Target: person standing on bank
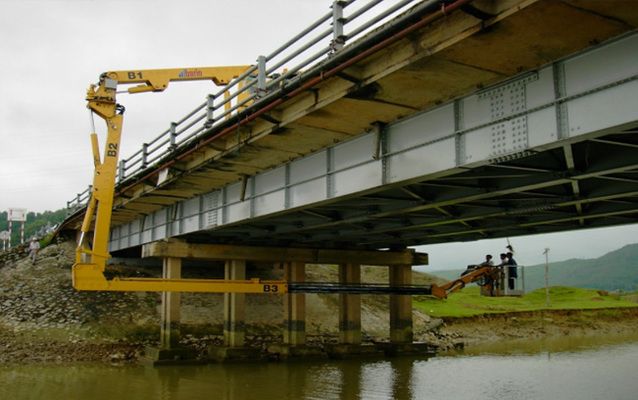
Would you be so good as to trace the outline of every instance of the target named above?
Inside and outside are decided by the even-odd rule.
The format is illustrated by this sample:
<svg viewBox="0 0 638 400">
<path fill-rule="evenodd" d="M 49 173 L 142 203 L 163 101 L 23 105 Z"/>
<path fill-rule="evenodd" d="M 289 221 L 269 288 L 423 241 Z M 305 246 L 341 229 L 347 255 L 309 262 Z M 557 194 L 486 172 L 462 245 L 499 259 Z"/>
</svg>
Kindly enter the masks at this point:
<svg viewBox="0 0 638 400">
<path fill-rule="evenodd" d="M 40 248 L 40 244 L 38 240 L 36 238 L 32 238 L 32 239 L 29 246 L 29 254 L 32 261 L 32 264 L 35 264 L 36 256 Z"/>
<path fill-rule="evenodd" d="M 505 254 L 507 258 L 508 278 L 509 276 L 508 283 L 508 287 L 510 290 L 514 290 L 517 277 L 517 264 L 513 257 L 513 252 L 509 252 Z M 508 246 L 508 249 L 511 250 L 511 246 Z"/>
</svg>

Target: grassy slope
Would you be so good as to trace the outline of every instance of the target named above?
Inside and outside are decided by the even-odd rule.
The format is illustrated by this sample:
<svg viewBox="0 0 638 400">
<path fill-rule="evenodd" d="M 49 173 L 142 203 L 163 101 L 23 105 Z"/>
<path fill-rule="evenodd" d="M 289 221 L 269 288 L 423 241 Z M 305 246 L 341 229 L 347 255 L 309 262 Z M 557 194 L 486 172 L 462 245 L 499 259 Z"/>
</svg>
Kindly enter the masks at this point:
<svg viewBox="0 0 638 400">
<path fill-rule="evenodd" d="M 592 309 L 622 307 L 638 307 L 638 304 L 630 299 L 612 295 L 600 295 L 596 290 L 566 287 L 550 287 L 550 299 L 551 303 L 549 307 L 545 307 L 545 289 L 536 290 L 522 297 L 487 297 L 479 296 L 479 287 L 469 287 L 461 291 L 451 294 L 446 300 L 438 300 L 425 297 L 415 297 L 414 307 L 432 316 L 439 317 L 461 317 L 479 315 L 489 313 L 496 313 L 530 311 L 549 309 L 555 310 L 562 309 Z"/>
</svg>

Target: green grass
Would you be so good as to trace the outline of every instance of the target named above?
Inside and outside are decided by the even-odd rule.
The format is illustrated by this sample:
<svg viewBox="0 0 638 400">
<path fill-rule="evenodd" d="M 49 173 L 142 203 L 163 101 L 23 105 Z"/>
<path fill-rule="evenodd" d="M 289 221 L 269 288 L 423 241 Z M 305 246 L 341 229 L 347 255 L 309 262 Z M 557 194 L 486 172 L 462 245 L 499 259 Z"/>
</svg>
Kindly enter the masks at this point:
<svg viewBox="0 0 638 400">
<path fill-rule="evenodd" d="M 485 314 L 544 310 L 595 309 L 629 307 L 638 307 L 638 303 L 620 297 L 616 295 L 600 295 L 597 290 L 557 286 L 550 288 L 550 307 L 545 306 L 545 289 L 538 289 L 529 293 L 522 297 L 488 297 L 480 296 L 478 287 L 469 287 L 449 295 L 448 299 L 440 300 L 424 297 L 416 297 L 414 303 L 416 308 L 432 316 L 439 317 L 466 317 Z"/>
</svg>

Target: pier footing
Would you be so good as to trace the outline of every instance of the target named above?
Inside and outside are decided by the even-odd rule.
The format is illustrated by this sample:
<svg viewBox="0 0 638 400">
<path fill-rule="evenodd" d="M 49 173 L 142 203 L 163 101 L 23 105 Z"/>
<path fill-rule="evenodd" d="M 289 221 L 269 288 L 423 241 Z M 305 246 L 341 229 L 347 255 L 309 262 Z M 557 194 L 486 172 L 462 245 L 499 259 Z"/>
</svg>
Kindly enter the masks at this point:
<svg viewBox="0 0 638 400">
<path fill-rule="evenodd" d="M 290 360 L 301 359 L 305 360 L 310 359 L 324 359 L 328 357 L 327 353 L 322 348 L 302 345 L 303 346 L 293 346 L 285 344 L 274 343 L 269 345 L 267 349 L 269 359 L 274 360 Z"/>
<path fill-rule="evenodd" d="M 414 343 L 378 343 L 374 345 L 387 357 L 397 356 L 426 356 L 431 357 L 435 355 L 437 348 L 433 344 L 416 342 Z"/>
<path fill-rule="evenodd" d="M 196 353 L 193 349 L 187 348 L 175 347 L 170 349 L 166 349 L 151 347 L 147 347 L 144 352 L 143 363 L 152 365 L 153 366 L 178 365 L 184 365 L 205 364 L 207 360 L 198 359 Z"/>
<path fill-rule="evenodd" d="M 371 357 L 381 357 L 384 355 L 383 350 L 379 349 L 376 345 L 370 344 L 334 344 L 326 346 L 326 352 L 328 357 L 336 359 Z"/>
<path fill-rule="evenodd" d="M 208 355 L 209 361 L 216 362 L 249 362 L 262 361 L 266 360 L 265 355 L 260 348 L 240 347 L 216 346 L 210 346 L 208 349 Z"/>
</svg>

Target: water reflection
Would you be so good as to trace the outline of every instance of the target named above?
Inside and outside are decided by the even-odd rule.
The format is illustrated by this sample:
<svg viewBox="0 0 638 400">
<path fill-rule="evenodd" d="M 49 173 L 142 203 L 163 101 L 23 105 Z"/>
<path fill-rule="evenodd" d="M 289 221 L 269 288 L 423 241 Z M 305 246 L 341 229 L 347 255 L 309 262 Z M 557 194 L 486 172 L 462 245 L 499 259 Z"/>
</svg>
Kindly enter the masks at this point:
<svg viewBox="0 0 638 400">
<path fill-rule="evenodd" d="M 0 399 L 75 399 L 86 398 L 99 400 L 128 399 L 219 399 L 226 400 L 249 399 L 429 399 L 434 398 L 463 399 L 577 399 L 588 398 L 633 399 L 638 389 L 638 381 L 634 377 L 638 350 L 638 337 L 611 340 L 563 338 L 559 340 L 538 342 L 511 342 L 480 348 L 471 348 L 464 354 L 436 357 L 429 360 L 402 358 L 375 360 L 316 361 L 281 363 L 227 364 L 190 367 L 111 367 L 99 365 L 41 366 L 0 366 Z"/>
</svg>

